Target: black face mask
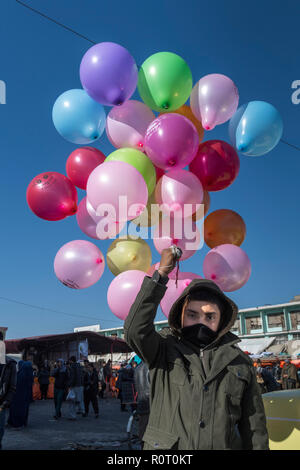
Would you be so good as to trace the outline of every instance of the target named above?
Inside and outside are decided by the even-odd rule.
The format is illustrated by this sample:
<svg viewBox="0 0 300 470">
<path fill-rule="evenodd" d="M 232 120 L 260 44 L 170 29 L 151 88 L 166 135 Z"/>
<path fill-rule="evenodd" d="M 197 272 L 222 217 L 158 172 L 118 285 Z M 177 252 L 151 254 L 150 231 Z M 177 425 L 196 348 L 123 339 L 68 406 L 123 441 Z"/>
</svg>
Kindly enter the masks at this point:
<svg viewBox="0 0 300 470">
<path fill-rule="evenodd" d="M 194 325 L 181 328 L 181 333 L 182 337 L 186 339 L 195 345 L 202 348 L 206 346 L 212 342 L 217 337 L 218 333 L 213 331 L 205 325 L 199 323 Z"/>
</svg>

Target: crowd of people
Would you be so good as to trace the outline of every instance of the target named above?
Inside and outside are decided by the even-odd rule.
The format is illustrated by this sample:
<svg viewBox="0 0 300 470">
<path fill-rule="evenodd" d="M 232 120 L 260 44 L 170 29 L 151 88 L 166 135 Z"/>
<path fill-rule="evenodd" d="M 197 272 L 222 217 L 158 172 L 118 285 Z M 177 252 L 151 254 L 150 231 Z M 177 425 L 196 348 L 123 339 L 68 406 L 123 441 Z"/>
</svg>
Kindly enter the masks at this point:
<svg viewBox="0 0 300 470">
<path fill-rule="evenodd" d="M 281 368 L 281 362 L 278 358 L 274 363 L 273 366 L 269 365 L 263 367 L 262 361 L 259 358 L 256 363 L 256 373 L 257 381 L 260 387 L 261 393 L 265 393 L 280 390 L 286 390 L 300 388 L 300 371 L 291 361 L 291 357 L 286 357 L 283 365 Z"/>
</svg>

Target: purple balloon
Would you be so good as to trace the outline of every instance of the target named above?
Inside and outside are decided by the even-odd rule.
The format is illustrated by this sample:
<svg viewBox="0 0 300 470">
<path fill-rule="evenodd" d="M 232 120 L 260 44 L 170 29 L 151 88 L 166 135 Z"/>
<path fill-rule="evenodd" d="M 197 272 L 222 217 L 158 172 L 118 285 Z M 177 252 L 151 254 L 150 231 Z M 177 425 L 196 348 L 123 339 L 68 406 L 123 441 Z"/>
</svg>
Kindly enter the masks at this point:
<svg viewBox="0 0 300 470">
<path fill-rule="evenodd" d="M 177 286 L 176 285 L 176 281 L 173 279 L 169 279 L 167 286 L 167 290 L 163 298 L 160 303 L 161 308 L 164 315 L 168 318 L 169 313 L 172 307 L 175 302 L 179 297 L 187 286 L 191 283 L 191 279 L 179 280 L 178 279 Z"/>
<path fill-rule="evenodd" d="M 80 67 L 80 79 L 83 87 L 90 97 L 96 101 L 104 105 L 111 106 L 121 105 L 132 96 L 137 86 L 138 74 L 137 66 L 132 56 L 125 48 L 118 44 L 110 42 L 102 42 L 91 47 L 85 54 L 82 59 Z"/>
<path fill-rule="evenodd" d="M 229 120 L 237 110 L 239 98 L 238 90 L 233 81 L 227 76 L 220 74 L 209 74 L 200 79 L 194 87 L 191 93 L 190 99 L 190 103 L 193 114 L 201 121 L 204 129 L 211 130 L 217 125 L 221 124 Z"/>
<path fill-rule="evenodd" d="M 62 283 L 68 287 L 75 289 L 81 289 L 89 287 L 96 283 L 101 277 L 103 273 L 105 265 L 104 256 L 97 246 L 88 241 L 82 240 L 74 240 L 62 246 L 56 255 L 54 262 L 54 270 L 57 277 Z"/>
<path fill-rule="evenodd" d="M 203 267 L 204 277 L 213 281 L 225 292 L 231 292 L 239 289 L 245 285 L 251 274 L 251 263 L 246 253 L 238 246 L 230 244 L 223 244 L 209 251 L 204 260 Z"/>
<path fill-rule="evenodd" d="M 141 287 L 143 281 L 147 273 L 137 270 L 129 270 L 122 273 L 115 277 L 109 286 L 107 293 L 107 301 L 110 308 L 113 314 L 122 320 L 125 320 L 136 297 Z"/>
<path fill-rule="evenodd" d="M 145 137 L 145 151 L 148 156 L 156 166 L 165 170 L 176 169 L 181 169 L 190 164 L 196 155 L 199 145 L 199 136 L 195 126 L 190 120 L 183 116 L 175 113 L 168 113 L 160 116 L 153 121 L 148 128 Z"/>
</svg>

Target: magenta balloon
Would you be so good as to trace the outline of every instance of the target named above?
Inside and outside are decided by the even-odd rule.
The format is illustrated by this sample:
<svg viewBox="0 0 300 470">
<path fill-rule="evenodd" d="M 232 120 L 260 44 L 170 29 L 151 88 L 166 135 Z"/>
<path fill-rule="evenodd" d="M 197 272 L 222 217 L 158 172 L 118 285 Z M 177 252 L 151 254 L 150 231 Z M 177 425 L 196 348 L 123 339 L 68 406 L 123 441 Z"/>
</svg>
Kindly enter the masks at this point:
<svg viewBox="0 0 300 470">
<path fill-rule="evenodd" d="M 217 140 L 211 140 L 200 144 L 197 154 L 189 167 L 191 172 L 198 177 L 202 184 L 204 190 L 211 191 L 219 191 L 225 189 L 233 183 L 239 173 L 240 165 L 239 157 L 234 148 L 225 141 Z"/>
<path fill-rule="evenodd" d="M 89 287 L 96 283 L 101 277 L 103 273 L 105 265 L 104 256 L 97 246 L 88 241 L 82 240 L 74 240 L 62 246 L 56 255 L 54 262 L 54 270 L 57 277 L 62 283 L 68 287 L 76 289 L 81 289 Z"/>
<path fill-rule="evenodd" d="M 213 129 L 215 126 L 223 123 L 229 120 L 237 110 L 239 100 L 239 96 L 237 88 L 232 80 L 227 76 L 220 74 L 209 74 L 199 80 L 192 90 L 190 98 L 190 103 L 193 114 L 201 121 L 204 129 L 209 130 Z"/>
<path fill-rule="evenodd" d="M 145 151 L 148 156 L 156 166 L 164 170 L 179 169 L 183 168 L 188 165 L 196 155 L 199 144 L 199 135 L 193 123 L 188 119 L 180 114 L 172 113 L 168 113 L 160 116 L 153 121 L 148 128 L 145 137 Z"/>
<path fill-rule="evenodd" d="M 244 286 L 248 280 L 251 274 L 251 263 L 246 253 L 238 246 L 230 244 L 223 244 L 209 251 L 204 260 L 203 266 L 203 270 L 205 278 L 214 281 L 223 291 L 228 292 L 234 291 Z"/>
<path fill-rule="evenodd" d="M 198 177 L 191 172 L 181 169 L 180 169 L 170 171 L 161 177 L 156 185 L 155 194 L 155 198 L 158 204 L 163 204 L 162 212 L 166 214 L 172 213 L 175 217 L 183 218 L 182 217 L 190 217 L 197 209 L 196 204 L 201 205 L 203 198 L 203 187 Z"/>
<path fill-rule="evenodd" d="M 118 44 L 110 42 L 102 42 L 91 47 L 85 54 L 82 59 L 80 67 L 80 79 L 83 87 L 91 98 L 104 105 L 111 106 L 120 105 L 130 98 L 137 86 L 138 72 L 136 64 L 132 56 L 125 48 Z"/>
<path fill-rule="evenodd" d="M 108 161 L 98 166 L 91 174 L 87 183 L 87 197 L 93 208 L 100 214 L 100 210 L 99 206 L 104 205 L 110 205 L 112 214 L 115 213 L 114 220 L 119 221 L 132 220 L 141 214 L 147 205 L 148 195 L 147 186 L 144 179 L 141 174 L 136 168 L 129 164 L 121 161 Z M 122 202 L 122 197 L 127 199 Z M 124 205 L 124 210 L 121 209 Z"/>
<path fill-rule="evenodd" d="M 182 293 L 186 287 L 190 284 L 191 280 L 189 279 L 182 280 L 178 280 L 177 285 L 176 287 L 176 281 L 172 279 L 170 279 L 167 285 L 167 289 L 163 298 L 160 303 L 161 308 L 164 315 L 168 318 L 168 316 L 172 306 Z"/>
<path fill-rule="evenodd" d="M 164 250 L 175 244 L 182 250 L 182 254 L 181 259 L 182 261 L 189 258 L 194 255 L 199 248 L 201 239 L 200 233 L 196 224 L 190 220 L 182 219 L 170 219 L 170 228 L 168 223 L 166 223 L 166 219 L 162 219 L 159 223 L 155 230 L 153 237 L 153 242 L 155 247 L 160 254 Z M 182 229 L 179 227 L 182 222 Z"/>
<path fill-rule="evenodd" d="M 116 276 L 110 284 L 107 293 L 107 300 L 109 307 L 114 315 L 121 319 L 121 320 L 125 320 L 136 297 L 141 287 L 144 277 L 145 279 L 146 273 L 138 270 L 129 270 L 122 273 Z"/>
<path fill-rule="evenodd" d="M 107 117 L 106 126 L 106 133 L 108 138 L 114 147 L 119 148 L 125 147 L 134 148 L 143 152 L 144 144 L 144 139 L 148 126 L 155 118 L 154 113 L 144 103 L 133 100 L 125 102 L 122 106 L 117 106 L 111 109 Z"/>
</svg>

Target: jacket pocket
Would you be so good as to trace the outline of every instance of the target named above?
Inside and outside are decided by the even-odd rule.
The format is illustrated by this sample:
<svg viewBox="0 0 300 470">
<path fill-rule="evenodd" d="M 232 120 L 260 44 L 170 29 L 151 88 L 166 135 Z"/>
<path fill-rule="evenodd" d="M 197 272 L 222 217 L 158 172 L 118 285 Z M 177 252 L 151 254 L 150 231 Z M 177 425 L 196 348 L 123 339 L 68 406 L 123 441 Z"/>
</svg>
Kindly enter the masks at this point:
<svg viewBox="0 0 300 470">
<path fill-rule="evenodd" d="M 145 433 L 143 437 L 143 441 L 147 444 L 150 449 L 176 449 L 179 438 L 177 435 L 171 434 L 154 427 L 148 426 Z"/>
<path fill-rule="evenodd" d="M 185 383 L 188 377 L 188 372 L 184 366 L 184 364 L 176 360 L 177 361 L 168 361 L 168 372 L 170 380 L 171 383 L 178 385 L 183 386 Z"/>
<path fill-rule="evenodd" d="M 244 371 L 237 368 L 233 366 L 228 366 L 228 373 L 226 378 L 226 382 L 225 391 L 227 395 L 240 399 L 242 398 L 244 391 L 247 386 L 249 382 L 249 378 L 248 374 Z"/>
</svg>

